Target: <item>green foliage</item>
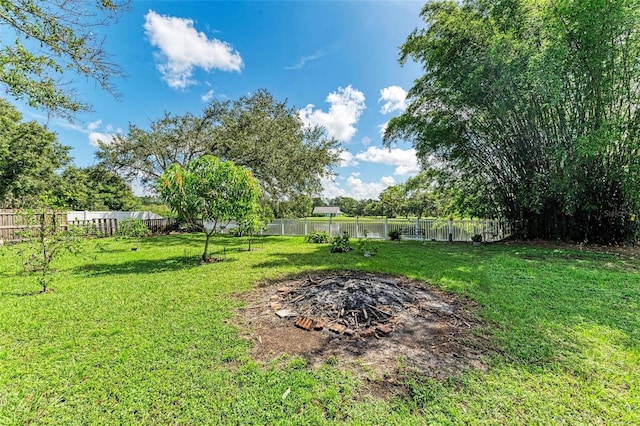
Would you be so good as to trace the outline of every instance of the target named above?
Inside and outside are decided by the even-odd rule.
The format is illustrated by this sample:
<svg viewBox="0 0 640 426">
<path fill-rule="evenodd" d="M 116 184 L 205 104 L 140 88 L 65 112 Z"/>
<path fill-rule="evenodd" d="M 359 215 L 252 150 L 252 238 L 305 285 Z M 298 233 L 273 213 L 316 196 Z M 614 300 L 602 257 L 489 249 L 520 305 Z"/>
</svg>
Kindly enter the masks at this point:
<svg viewBox="0 0 640 426">
<path fill-rule="evenodd" d="M 233 229 L 238 237 L 244 235 L 248 236 L 248 251 L 251 251 L 252 241 L 257 233 L 267 230 L 267 226 L 273 219 L 273 212 L 269 207 L 265 207 L 255 204 L 253 210 L 241 218 L 237 223 L 237 227 Z"/>
<path fill-rule="evenodd" d="M 405 204 L 406 200 L 404 196 L 404 189 L 399 185 L 394 185 L 383 190 L 379 196 L 380 200 L 380 204 L 379 208 L 381 208 L 385 217 L 394 218 L 398 215 L 402 215 L 405 211 Z"/>
<path fill-rule="evenodd" d="M 68 153 L 70 148 L 62 145 L 56 140 L 56 135 L 35 122 L 22 122 L 22 115 L 12 106 L 4 100 L 0 99 L 0 207 L 7 208 L 33 207 L 38 205 L 42 197 L 46 196 L 60 182 L 54 171 L 67 164 L 70 160 Z"/>
<path fill-rule="evenodd" d="M 306 235 L 304 238 L 305 242 L 310 243 L 318 244 L 322 244 L 329 243 L 330 241 L 330 236 L 328 232 L 324 231 L 315 231 Z"/>
<path fill-rule="evenodd" d="M 136 204 L 138 209 L 142 211 L 150 211 L 161 216 L 166 218 L 175 217 L 175 213 L 171 211 L 170 207 L 158 196 L 140 196 L 136 198 Z"/>
<path fill-rule="evenodd" d="M 206 237 L 204 251 L 202 257 L 203 261 L 209 261 L 208 249 L 210 236 L 216 233 L 218 227 L 225 227 L 233 220 L 239 222 L 256 210 L 256 206 L 260 193 L 259 183 L 247 169 L 235 165 L 230 161 L 221 161 L 210 154 L 188 162 L 185 168 L 177 164 L 171 165 L 158 181 L 158 192 L 177 215 L 180 220 L 204 232 Z"/>
<path fill-rule="evenodd" d="M 368 237 L 368 230 L 363 230 L 364 238 L 360 238 L 359 245 L 359 249 L 363 252 L 365 256 L 370 256 L 378 252 L 378 245 L 373 242 L 373 240 Z"/>
<path fill-rule="evenodd" d="M 482 0 L 468 0 L 463 2 L 431 1 L 422 10 L 425 28 L 414 31 L 401 48 L 401 63 L 411 58 L 421 64 L 426 73 L 409 92 L 409 106 L 404 114 L 391 120 L 385 135 L 385 144 L 398 140 L 412 140 L 420 158 L 436 156 L 450 173 L 448 187 L 457 209 L 476 215 L 504 216 L 519 227 L 519 236 L 531 238 L 565 238 L 601 243 L 623 242 L 637 237 L 638 225 L 631 218 L 640 208 L 640 160 L 637 140 L 640 111 L 638 107 L 640 71 L 637 65 L 640 54 L 640 1 L 617 0 L 604 2 L 534 1 L 489 2 Z"/>
<path fill-rule="evenodd" d="M 297 194 L 290 197 L 285 201 L 276 201 L 271 203 L 275 211 L 275 217 L 280 218 L 301 218 L 308 217 L 311 215 L 313 208 L 313 201 L 308 195 L 302 194 Z"/>
<path fill-rule="evenodd" d="M 364 262 L 362 256 L 328 256 L 325 249 L 304 243 L 301 238 L 268 237 L 263 250 L 251 254 L 239 249 L 242 242 L 217 235 L 215 245 L 230 245 L 229 261 L 210 266 L 182 260 L 202 239 L 197 233 L 149 238 L 143 252 L 130 252 L 127 242 L 105 238 L 98 260 L 66 255 L 57 265 L 55 293 L 45 297 L 16 297 L 27 289 L 36 289 L 31 277 L 16 270 L 17 246 L 6 246 L 0 259 L 0 396 L 0 418 L 11 424 L 349 424 L 392 424 L 397 425 L 452 424 L 522 425 L 535 424 L 640 424 L 638 358 L 640 354 L 640 317 L 638 313 L 640 259 L 619 252 L 605 254 L 559 246 L 495 245 L 472 251 L 464 244 L 379 241 L 380 253 Z M 343 269 L 405 276 L 463 296 L 487 329 L 482 331 L 483 344 L 477 349 L 488 369 L 469 368 L 453 377 L 434 378 L 411 371 L 372 369 L 352 368 L 342 356 L 329 358 L 317 368 L 305 368 L 300 359 L 273 354 L 258 362 L 251 353 L 256 343 L 248 342 L 234 318 L 238 308 L 257 306 L 258 300 L 244 301 L 254 287 L 283 278 Z M 370 386 L 389 386 L 388 379 L 394 379 L 395 398 L 372 396 Z M 281 397 L 288 387 L 292 391 L 284 401 Z"/>
<path fill-rule="evenodd" d="M 80 227 L 68 227 L 62 224 L 67 213 L 48 208 L 24 210 L 20 213 L 20 224 L 25 227 L 16 234 L 21 241 L 18 245 L 18 249 L 25 272 L 34 272 L 39 274 L 38 280 L 43 294 L 49 289 L 49 276 L 52 272 L 50 267 L 52 262 L 60 257 L 66 252 L 75 254 L 79 253 L 80 246 L 85 234 L 84 230 Z"/>
<path fill-rule="evenodd" d="M 350 237 L 349 233 L 345 231 L 341 236 L 334 237 L 331 241 L 331 253 L 345 253 L 351 251 L 352 247 L 350 245 Z"/>
<path fill-rule="evenodd" d="M 251 95 L 232 101 L 215 100 L 199 115 L 188 114 L 181 116 L 166 115 L 162 119 L 152 122 L 148 131 L 131 124 L 127 135 L 120 135 L 108 143 L 101 141 L 96 155 L 103 165 L 128 177 L 142 177 L 143 183 L 153 182 L 164 173 L 168 164 L 177 164 L 185 168 L 187 162 L 204 154 L 210 154 L 250 169 L 270 201 L 293 199 L 299 195 L 317 192 L 321 189 L 320 179 L 330 173 L 330 169 L 339 162 L 340 147 L 338 141 L 325 139 L 320 128 L 308 129 L 303 125 L 296 110 L 277 100 L 265 90 L 258 90 Z"/>
<path fill-rule="evenodd" d="M 121 220 L 118 226 L 117 236 L 121 238 L 132 238 L 137 239 L 148 236 L 152 233 L 141 219 L 128 218 Z"/>
<path fill-rule="evenodd" d="M 123 8 L 127 2 L 105 0 L 49 1 L 23 0 L 1 1 L 0 22 L 5 30 L 3 34 L 3 48 L 0 52 L 0 81 L 9 95 L 17 99 L 25 99 L 30 106 L 45 109 L 51 114 L 69 117 L 80 111 L 87 111 L 91 108 L 77 99 L 77 93 L 61 82 L 72 73 L 84 78 L 91 79 L 109 92 L 114 93 L 110 80 L 122 74 L 120 67 L 112 63 L 103 48 L 100 27 L 115 19 L 117 10 Z M 15 35 L 15 43 L 7 42 L 11 35 Z"/>
<path fill-rule="evenodd" d="M 401 234 L 399 230 L 392 230 L 388 232 L 388 236 L 390 240 L 395 241 L 399 241 L 401 238 Z"/>
<path fill-rule="evenodd" d="M 102 210 L 125 211 L 134 210 L 140 205 L 131 188 L 120 176 L 99 166 L 93 166 L 85 168 L 78 168 L 74 166 L 69 166 L 62 173 L 59 184 L 52 190 L 52 196 L 57 200 L 58 204 L 72 210 Z"/>
<path fill-rule="evenodd" d="M 345 214 L 350 216 L 354 216 L 358 215 L 359 202 L 351 197 L 337 197 L 330 201 L 329 205 L 334 206 L 338 206 L 341 212 Z M 361 211 L 359 215 L 362 215 Z"/>
</svg>

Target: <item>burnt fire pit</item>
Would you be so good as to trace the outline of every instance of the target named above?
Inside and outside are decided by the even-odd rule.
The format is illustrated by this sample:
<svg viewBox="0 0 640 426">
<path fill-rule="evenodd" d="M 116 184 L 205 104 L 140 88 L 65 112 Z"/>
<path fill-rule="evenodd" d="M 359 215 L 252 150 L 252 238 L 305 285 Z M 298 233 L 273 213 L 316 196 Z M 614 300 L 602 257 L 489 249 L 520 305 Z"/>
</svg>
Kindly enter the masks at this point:
<svg viewBox="0 0 640 426">
<path fill-rule="evenodd" d="M 363 338 L 388 336 L 409 317 L 421 316 L 426 317 L 454 316 L 451 306 L 434 296 L 426 290 L 397 277 L 390 277 L 372 274 L 343 272 L 315 278 L 309 275 L 305 278 L 288 282 L 286 286 L 279 287 L 270 299 L 270 306 L 277 316 L 284 319 L 293 320 L 297 327 L 310 331 L 328 330 L 335 333 Z"/>
</svg>

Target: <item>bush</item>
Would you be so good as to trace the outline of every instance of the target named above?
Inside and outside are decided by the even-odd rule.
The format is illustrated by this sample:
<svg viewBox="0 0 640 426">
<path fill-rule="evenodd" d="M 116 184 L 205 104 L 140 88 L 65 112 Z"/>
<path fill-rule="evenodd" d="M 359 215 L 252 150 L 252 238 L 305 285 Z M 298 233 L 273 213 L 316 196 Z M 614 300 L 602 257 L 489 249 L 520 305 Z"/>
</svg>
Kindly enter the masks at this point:
<svg viewBox="0 0 640 426">
<path fill-rule="evenodd" d="M 366 256 L 370 256 L 376 253 L 377 253 L 378 248 L 368 236 L 368 231 L 364 229 L 364 238 L 360 238 L 360 250 L 362 250 L 365 255 Z"/>
<path fill-rule="evenodd" d="M 230 228 L 228 232 L 230 236 L 237 237 L 242 237 L 243 235 L 242 229 L 238 227 L 233 227 L 235 228 Z"/>
<path fill-rule="evenodd" d="M 127 238 L 139 238 L 150 235 L 150 231 L 143 221 L 139 219 L 126 218 L 119 223 L 117 234 L 118 237 Z"/>
<path fill-rule="evenodd" d="M 342 236 L 338 236 L 333 238 L 331 242 L 332 245 L 331 250 L 332 253 L 342 253 L 347 252 L 353 250 L 349 243 L 350 235 L 345 231 Z"/>
<path fill-rule="evenodd" d="M 471 237 L 471 239 L 472 241 L 477 243 L 482 242 L 483 238 L 481 234 L 476 234 Z"/>
<path fill-rule="evenodd" d="M 330 237 L 327 231 L 316 231 L 312 233 L 305 236 L 305 242 L 310 243 L 320 244 L 325 243 L 329 243 L 330 241 Z"/>
<path fill-rule="evenodd" d="M 390 230 L 388 234 L 390 240 L 395 241 L 399 241 L 401 238 L 401 234 L 399 230 Z"/>
</svg>

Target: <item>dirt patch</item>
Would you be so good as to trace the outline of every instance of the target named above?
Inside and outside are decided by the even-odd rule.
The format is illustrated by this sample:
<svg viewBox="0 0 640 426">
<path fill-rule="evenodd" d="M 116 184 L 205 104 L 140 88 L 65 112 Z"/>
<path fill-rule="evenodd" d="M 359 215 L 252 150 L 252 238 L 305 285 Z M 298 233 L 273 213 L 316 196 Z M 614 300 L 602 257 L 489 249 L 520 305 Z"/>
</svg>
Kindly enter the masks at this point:
<svg viewBox="0 0 640 426">
<path fill-rule="evenodd" d="M 327 362 L 365 373 L 367 379 L 373 378 L 385 388 L 396 386 L 394 379 L 401 372 L 413 371 L 438 379 L 454 375 L 468 368 L 487 369 L 481 357 L 489 348 L 483 325 L 473 313 L 476 307 L 472 302 L 440 291 L 426 284 L 400 277 L 358 272 L 334 272 L 325 274 L 308 275 L 302 278 L 270 284 L 242 295 L 248 306 L 237 311 L 237 319 L 247 338 L 254 341 L 253 356 L 258 359 L 268 361 L 284 354 L 304 357 L 312 368 Z"/>
</svg>

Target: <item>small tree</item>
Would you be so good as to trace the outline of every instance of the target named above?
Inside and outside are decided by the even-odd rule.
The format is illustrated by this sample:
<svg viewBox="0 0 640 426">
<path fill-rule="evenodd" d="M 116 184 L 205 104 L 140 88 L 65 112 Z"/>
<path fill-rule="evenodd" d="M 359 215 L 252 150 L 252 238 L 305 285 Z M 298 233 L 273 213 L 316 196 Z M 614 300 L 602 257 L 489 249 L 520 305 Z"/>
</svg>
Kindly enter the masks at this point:
<svg viewBox="0 0 640 426">
<path fill-rule="evenodd" d="M 248 239 L 248 251 L 251 251 L 251 246 L 256 234 L 262 230 L 266 230 L 267 226 L 273 219 L 273 213 L 270 208 L 261 206 L 256 204 L 254 209 L 248 214 L 238 221 L 238 231 L 240 235 L 247 235 Z"/>
<path fill-rule="evenodd" d="M 84 236 L 84 230 L 79 227 L 68 227 L 62 223 L 62 218 L 66 213 L 49 208 L 35 210 L 21 211 L 21 221 L 25 228 L 16 234 L 22 241 L 19 251 L 22 255 L 24 271 L 40 272 L 39 282 L 42 288 L 41 293 L 48 291 L 48 276 L 50 272 L 50 264 L 62 254 L 66 252 L 77 254 Z"/>
<path fill-rule="evenodd" d="M 137 250 L 141 238 L 150 235 L 150 231 L 143 221 L 139 219 L 127 218 L 122 220 L 118 227 L 117 236 L 123 238 L 129 238 L 134 239 L 135 243 L 136 243 L 134 249 Z"/>
<path fill-rule="evenodd" d="M 164 200 L 177 214 L 179 219 L 193 227 L 205 233 L 205 245 L 202 258 L 205 262 L 209 260 L 209 242 L 211 237 L 220 226 L 227 226 L 231 220 L 239 221 L 248 215 L 254 210 L 260 194 L 260 188 L 258 182 L 249 170 L 236 166 L 230 161 L 222 161 L 212 155 L 205 155 L 188 163 L 184 168 L 177 164 L 172 164 L 158 180 L 158 190 Z"/>
</svg>

